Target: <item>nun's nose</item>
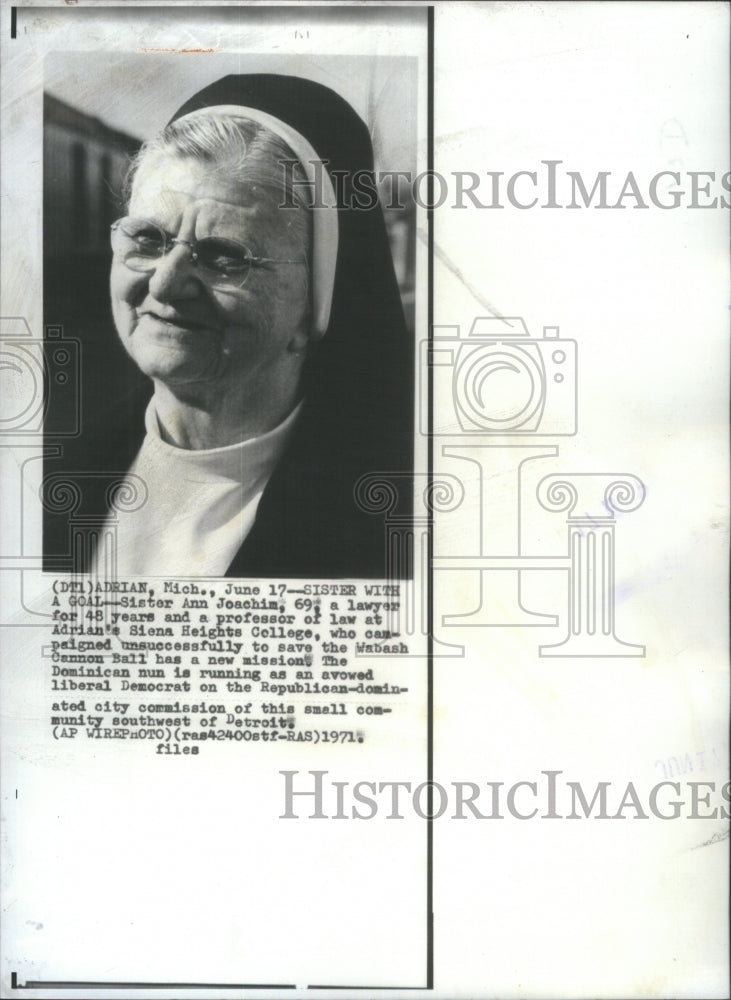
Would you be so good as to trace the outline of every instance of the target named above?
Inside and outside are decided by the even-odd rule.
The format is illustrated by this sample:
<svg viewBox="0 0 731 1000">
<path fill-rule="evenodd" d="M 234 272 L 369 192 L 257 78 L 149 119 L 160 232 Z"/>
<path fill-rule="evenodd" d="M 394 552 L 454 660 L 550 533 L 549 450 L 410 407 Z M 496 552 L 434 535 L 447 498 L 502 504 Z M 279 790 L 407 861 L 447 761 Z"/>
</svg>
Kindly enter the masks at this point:
<svg viewBox="0 0 731 1000">
<path fill-rule="evenodd" d="M 172 248 L 157 260 L 149 279 L 149 291 L 159 301 L 168 301 L 184 298 L 192 298 L 199 294 L 201 282 L 197 275 L 191 245 L 179 239 Z"/>
</svg>

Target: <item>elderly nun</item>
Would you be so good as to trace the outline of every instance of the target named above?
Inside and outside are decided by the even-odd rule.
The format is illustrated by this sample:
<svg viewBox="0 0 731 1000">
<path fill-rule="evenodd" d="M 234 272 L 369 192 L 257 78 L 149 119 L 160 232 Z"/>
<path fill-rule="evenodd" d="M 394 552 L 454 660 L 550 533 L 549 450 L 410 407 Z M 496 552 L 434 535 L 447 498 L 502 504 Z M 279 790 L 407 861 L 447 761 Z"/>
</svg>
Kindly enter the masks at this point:
<svg viewBox="0 0 731 1000">
<path fill-rule="evenodd" d="M 144 144 L 135 160 L 126 215 L 112 225 L 111 305 L 116 330 L 124 349 L 145 378 L 145 389 L 121 401 L 105 426 L 87 430 L 65 459 L 70 479 L 77 472 L 85 513 L 114 530 L 94 534 L 116 538 L 112 557 L 100 543 L 69 553 L 75 570 L 115 571 L 118 576 L 381 577 L 388 575 L 384 522 L 357 502 L 356 485 L 368 473 L 399 476 L 402 518 L 410 513 L 413 436 L 413 350 L 406 331 L 380 205 L 373 195 L 371 141 L 364 123 L 337 93 L 312 81 L 276 75 L 233 75 L 216 82 L 187 101 L 158 135 Z M 144 503 L 132 513 L 110 509 L 109 473 L 119 474 L 144 491 Z M 60 553 L 70 545 L 61 520 L 48 511 L 46 552 Z"/>
</svg>

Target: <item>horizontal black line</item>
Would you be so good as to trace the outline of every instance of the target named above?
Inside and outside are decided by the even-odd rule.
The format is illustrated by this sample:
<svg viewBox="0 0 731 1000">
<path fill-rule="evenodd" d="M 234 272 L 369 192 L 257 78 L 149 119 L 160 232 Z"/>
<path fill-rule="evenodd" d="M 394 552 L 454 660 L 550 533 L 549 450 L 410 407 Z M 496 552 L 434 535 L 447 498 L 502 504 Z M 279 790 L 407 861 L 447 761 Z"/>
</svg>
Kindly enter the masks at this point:
<svg viewBox="0 0 731 1000">
<path fill-rule="evenodd" d="M 117 981 L 54 981 L 50 980 L 28 981 L 19 985 L 15 972 L 12 985 L 12 989 L 36 989 L 40 988 L 57 989 L 125 988 L 136 989 L 172 989 L 297 989 L 294 984 L 265 983 L 206 983 L 170 982 L 164 983 Z M 369 985 L 335 984 L 331 985 L 311 984 L 306 987 L 310 990 L 405 990 L 403 991 L 429 989 L 423 986 L 385 985 Z"/>
<path fill-rule="evenodd" d="M 13 989 L 36 989 L 40 988 L 59 989 L 76 988 L 80 989 L 103 988 L 158 989 L 217 989 L 296 989 L 296 985 L 272 983 L 267 984 L 257 983 L 199 983 L 171 982 L 167 983 L 115 981 L 28 981 L 21 985 L 16 980 L 13 984 Z"/>
</svg>

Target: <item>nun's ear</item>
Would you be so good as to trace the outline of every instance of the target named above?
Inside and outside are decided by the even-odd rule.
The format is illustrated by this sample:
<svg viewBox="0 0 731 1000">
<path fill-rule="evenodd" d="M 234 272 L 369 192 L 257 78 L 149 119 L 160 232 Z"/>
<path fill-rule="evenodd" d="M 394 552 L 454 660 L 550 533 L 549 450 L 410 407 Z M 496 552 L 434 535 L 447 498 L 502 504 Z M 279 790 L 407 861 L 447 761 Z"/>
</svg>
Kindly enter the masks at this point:
<svg viewBox="0 0 731 1000">
<path fill-rule="evenodd" d="M 289 343 L 290 350 L 294 353 L 301 353 L 306 352 L 309 347 L 321 341 L 325 334 L 326 330 L 318 328 L 314 325 L 310 317 L 292 336 Z"/>
<path fill-rule="evenodd" d="M 304 352 L 310 347 L 314 346 L 324 338 L 326 331 L 317 330 L 310 328 L 310 329 L 294 336 L 291 341 L 292 349 L 298 352 Z"/>
</svg>

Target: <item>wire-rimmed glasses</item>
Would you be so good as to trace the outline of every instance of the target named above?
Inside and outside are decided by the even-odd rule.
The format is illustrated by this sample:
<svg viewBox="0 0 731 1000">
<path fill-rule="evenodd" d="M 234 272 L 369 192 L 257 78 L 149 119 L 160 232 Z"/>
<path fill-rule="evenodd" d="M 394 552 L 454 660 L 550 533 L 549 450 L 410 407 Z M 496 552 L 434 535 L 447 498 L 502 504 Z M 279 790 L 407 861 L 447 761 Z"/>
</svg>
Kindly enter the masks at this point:
<svg viewBox="0 0 731 1000">
<path fill-rule="evenodd" d="M 304 259 L 278 259 L 255 256 L 245 245 L 229 238 L 213 236 L 190 240 L 179 239 L 172 236 L 155 223 L 146 220 L 127 216 L 116 221 L 111 225 L 111 243 L 113 252 L 131 270 L 144 273 L 153 271 L 158 261 L 162 258 L 177 244 L 189 247 L 192 262 L 204 280 L 214 288 L 241 288 L 245 283 L 252 268 L 274 264 L 288 264 L 305 263 Z"/>
</svg>

